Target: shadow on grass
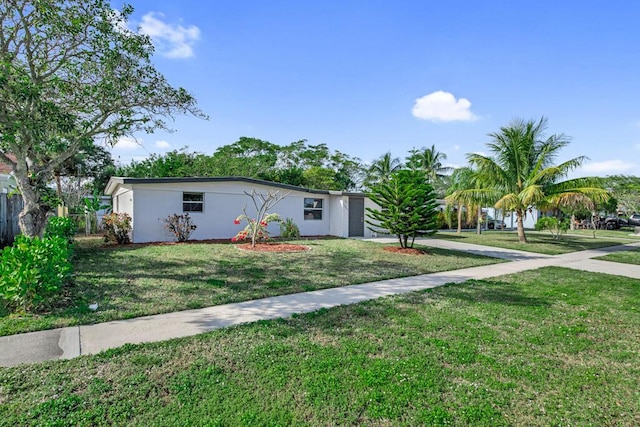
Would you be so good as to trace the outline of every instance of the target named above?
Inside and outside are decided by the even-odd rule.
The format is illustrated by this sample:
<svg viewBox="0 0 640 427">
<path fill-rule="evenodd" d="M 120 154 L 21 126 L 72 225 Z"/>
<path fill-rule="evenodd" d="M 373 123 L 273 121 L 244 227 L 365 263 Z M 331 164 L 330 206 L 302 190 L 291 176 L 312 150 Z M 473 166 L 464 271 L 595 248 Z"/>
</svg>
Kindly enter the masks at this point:
<svg viewBox="0 0 640 427">
<path fill-rule="evenodd" d="M 447 297 L 455 298 L 461 300 L 473 303 L 493 303 L 517 306 L 538 307 L 550 307 L 551 303 L 545 299 L 536 297 L 528 296 L 514 289 L 505 288 L 505 282 L 500 282 L 484 280 L 474 280 L 468 282 L 463 286 L 451 285 L 447 286 Z"/>
</svg>

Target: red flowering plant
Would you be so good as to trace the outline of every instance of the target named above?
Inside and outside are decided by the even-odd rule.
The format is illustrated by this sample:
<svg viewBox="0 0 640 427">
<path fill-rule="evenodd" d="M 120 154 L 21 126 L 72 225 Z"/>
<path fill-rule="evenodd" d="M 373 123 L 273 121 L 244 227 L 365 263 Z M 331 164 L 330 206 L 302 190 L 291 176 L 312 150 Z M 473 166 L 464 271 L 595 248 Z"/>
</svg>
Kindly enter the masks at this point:
<svg viewBox="0 0 640 427">
<path fill-rule="evenodd" d="M 236 236 L 231 239 L 232 242 L 236 242 L 246 240 L 250 240 L 253 248 L 257 242 L 266 241 L 269 237 L 269 233 L 267 229 L 269 223 L 274 222 L 281 222 L 280 216 L 276 213 L 271 214 L 266 212 L 261 218 L 250 218 L 243 209 L 243 214 L 240 215 L 234 220 L 234 224 L 241 224 L 242 221 L 247 221 L 247 224 L 244 229 L 237 233 Z"/>
<path fill-rule="evenodd" d="M 230 240 L 236 242 L 251 239 L 251 246 L 254 248 L 257 242 L 269 240 L 269 233 L 267 229 L 269 223 L 276 222 L 281 222 L 280 216 L 276 213 L 267 213 L 271 208 L 286 196 L 277 191 L 270 191 L 266 194 L 260 194 L 254 190 L 250 193 L 244 192 L 251 198 L 256 209 L 255 217 L 251 217 L 247 214 L 246 207 L 241 211 L 244 212 L 234 220 L 234 224 L 239 225 L 242 221 L 246 221 L 247 225 Z"/>
</svg>

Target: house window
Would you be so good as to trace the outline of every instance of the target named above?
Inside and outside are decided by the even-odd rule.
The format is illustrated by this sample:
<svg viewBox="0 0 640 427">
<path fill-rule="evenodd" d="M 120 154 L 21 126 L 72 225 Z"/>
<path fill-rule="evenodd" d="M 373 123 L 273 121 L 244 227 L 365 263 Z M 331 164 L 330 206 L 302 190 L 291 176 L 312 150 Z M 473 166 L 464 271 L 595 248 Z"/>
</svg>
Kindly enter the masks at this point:
<svg viewBox="0 0 640 427">
<path fill-rule="evenodd" d="M 323 203 L 323 199 L 309 198 L 304 198 L 304 220 L 322 220 Z"/>
<path fill-rule="evenodd" d="M 196 193 L 185 192 L 183 195 L 183 212 L 203 212 L 204 198 L 204 193 Z"/>
</svg>

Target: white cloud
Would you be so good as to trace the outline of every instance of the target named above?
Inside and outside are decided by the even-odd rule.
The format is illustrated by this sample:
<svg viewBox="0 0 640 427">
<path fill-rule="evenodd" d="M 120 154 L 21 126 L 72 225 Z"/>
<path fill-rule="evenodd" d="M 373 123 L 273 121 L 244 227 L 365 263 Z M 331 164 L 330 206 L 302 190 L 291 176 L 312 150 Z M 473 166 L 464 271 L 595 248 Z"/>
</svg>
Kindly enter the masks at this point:
<svg viewBox="0 0 640 427">
<path fill-rule="evenodd" d="M 581 168 L 581 171 L 587 173 L 600 175 L 615 174 L 619 174 L 630 170 L 636 167 L 638 165 L 621 160 L 615 159 L 617 160 L 608 160 L 600 162 L 592 162 L 584 164 Z"/>
<path fill-rule="evenodd" d="M 164 149 L 168 149 L 171 148 L 171 144 L 168 142 L 164 140 L 159 140 L 155 142 L 155 146 L 158 148 Z"/>
<path fill-rule="evenodd" d="M 456 99 L 453 94 L 442 91 L 437 91 L 417 99 L 412 110 L 412 115 L 419 119 L 428 120 L 436 122 L 457 121 L 469 121 L 476 120 L 477 116 L 470 112 L 471 102 L 464 98 Z"/>
<path fill-rule="evenodd" d="M 196 26 L 192 25 L 187 27 L 181 25 L 171 24 L 163 21 L 164 14 L 156 12 L 149 12 L 143 16 L 142 21 L 139 27 L 139 31 L 144 34 L 150 36 L 158 53 L 168 58 L 189 58 L 194 56 L 193 45 L 200 37 L 200 29 Z"/>
<path fill-rule="evenodd" d="M 113 146 L 113 150 L 120 151 L 132 151 L 138 149 L 142 147 L 141 140 L 137 140 L 132 137 L 126 136 L 119 138 L 117 143 Z"/>
</svg>

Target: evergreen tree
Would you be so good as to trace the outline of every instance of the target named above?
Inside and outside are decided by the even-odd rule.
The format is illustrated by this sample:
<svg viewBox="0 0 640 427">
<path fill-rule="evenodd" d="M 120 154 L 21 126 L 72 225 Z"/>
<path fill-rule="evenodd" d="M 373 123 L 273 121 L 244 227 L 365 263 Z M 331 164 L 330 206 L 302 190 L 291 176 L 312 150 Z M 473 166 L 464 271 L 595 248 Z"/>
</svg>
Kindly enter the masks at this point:
<svg viewBox="0 0 640 427">
<path fill-rule="evenodd" d="M 367 220 L 368 228 L 376 233 L 397 235 L 402 248 L 413 247 L 414 241 L 416 237 L 432 235 L 436 230 L 437 203 L 433 187 L 426 180 L 423 172 L 408 170 L 401 170 L 393 173 L 388 181 L 373 186 L 369 195 L 370 199 L 379 206 L 379 209 L 367 208 Z"/>
</svg>

